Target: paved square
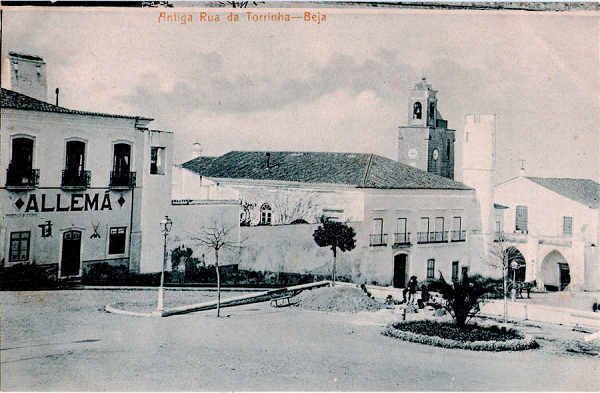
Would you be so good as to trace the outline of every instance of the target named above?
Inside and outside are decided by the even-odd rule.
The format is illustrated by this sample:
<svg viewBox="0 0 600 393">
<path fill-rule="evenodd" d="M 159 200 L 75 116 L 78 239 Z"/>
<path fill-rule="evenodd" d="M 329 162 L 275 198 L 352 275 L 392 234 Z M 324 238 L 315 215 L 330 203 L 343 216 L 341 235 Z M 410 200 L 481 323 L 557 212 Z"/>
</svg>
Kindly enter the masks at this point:
<svg viewBox="0 0 600 393">
<path fill-rule="evenodd" d="M 24 292 L 0 292 L 0 304 L 2 308 L 1 390 L 187 391 L 244 390 L 293 390 L 298 391 L 331 390 L 523 390 L 532 391 L 565 390 L 598 390 L 600 386 L 600 361 L 592 357 L 561 355 L 545 349 L 522 352 L 487 353 L 443 349 L 398 341 L 381 335 L 377 317 L 358 315 L 311 312 L 294 308 L 271 308 L 268 302 L 224 309 L 227 318 L 216 319 L 214 311 L 161 318 L 144 318 L 111 314 L 101 311 L 105 304 L 117 301 L 148 301 L 156 295 L 153 291 L 83 291 Z"/>
</svg>

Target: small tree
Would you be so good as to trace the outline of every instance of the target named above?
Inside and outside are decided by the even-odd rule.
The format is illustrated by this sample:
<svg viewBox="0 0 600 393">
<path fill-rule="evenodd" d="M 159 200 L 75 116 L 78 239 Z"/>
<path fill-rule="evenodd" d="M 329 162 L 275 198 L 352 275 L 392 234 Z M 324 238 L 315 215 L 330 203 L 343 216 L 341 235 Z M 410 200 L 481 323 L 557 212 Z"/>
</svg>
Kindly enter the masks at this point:
<svg viewBox="0 0 600 393">
<path fill-rule="evenodd" d="M 214 251 L 215 259 L 215 266 L 217 281 L 217 317 L 220 317 L 220 283 L 219 260 L 220 251 L 224 249 L 236 249 L 241 247 L 241 242 L 234 239 L 232 235 L 233 230 L 237 228 L 237 226 L 227 227 L 221 223 L 215 223 L 213 226 L 202 229 L 199 236 L 191 238 L 194 240 L 199 242 L 202 246 L 212 249 Z"/>
<path fill-rule="evenodd" d="M 338 247 L 342 252 L 349 251 L 355 248 L 356 244 L 355 237 L 355 233 L 354 229 L 345 223 L 330 220 L 322 216 L 320 220 L 322 224 L 313 232 L 313 237 L 316 243 L 320 247 L 331 247 L 333 254 L 332 281 L 332 285 L 335 286 L 336 274 L 336 257 Z"/>
<path fill-rule="evenodd" d="M 489 249 L 490 258 L 488 264 L 494 268 L 502 271 L 503 283 L 504 316 L 504 323 L 507 323 L 507 294 L 509 289 L 508 286 L 510 278 L 509 275 L 509 270 L 510 264 L 514 261 L 520 265 L 524 265 L 525 261 L 522 255 L 516 247 L 512 246 L 507 243 L 503 232 L 498 232 L 493 242 L 490 244 Z M 512 283 L 513 287 L 516 283 Z"/>
<path fill-rule="evenodd" d="M 445 301 L 444 307 L 450 314 L 454 320 L 457 327 L 464 328 L 468 320 L 479 312 L 479 303 L 483 300 L 484 296 L 493 290 L 493 280 L 487 279 L 477 275 L 470 278 L 465 271 L 461 280 L 451 283 L 447 283 L 440 271 L 440 279 L 432 283 L 431 288 L 440 293 Z"/>
</svg>

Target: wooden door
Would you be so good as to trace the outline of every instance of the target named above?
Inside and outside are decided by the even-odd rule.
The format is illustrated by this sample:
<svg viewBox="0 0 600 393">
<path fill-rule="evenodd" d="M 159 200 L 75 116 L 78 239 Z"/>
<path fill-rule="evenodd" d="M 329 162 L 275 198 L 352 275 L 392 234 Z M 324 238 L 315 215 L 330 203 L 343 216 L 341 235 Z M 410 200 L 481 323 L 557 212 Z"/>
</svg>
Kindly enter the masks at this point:
<svg viewBox="0 0 600 393">
<path fill-rule="evenodd" d="M 61 276 L 63 277 L 80 275 L 80 266 L 81 236 L 81 231 L 73 230 L 71 231 L 63 232 L 63 241 L 61 263 Z"/>
</svg>

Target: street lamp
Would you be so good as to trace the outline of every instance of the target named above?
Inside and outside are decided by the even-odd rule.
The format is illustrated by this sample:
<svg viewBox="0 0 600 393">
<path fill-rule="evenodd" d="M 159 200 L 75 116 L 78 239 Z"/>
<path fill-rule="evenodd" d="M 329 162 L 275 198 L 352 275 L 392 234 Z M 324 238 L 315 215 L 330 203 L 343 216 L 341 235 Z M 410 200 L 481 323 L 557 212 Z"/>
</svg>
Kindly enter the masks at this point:
<svg viewBox="0 0 600 393">
<path fill-rule="evenodd" d="M 172 220 L 166 215 L 162 221 L 161 219 L 160 225 L 161 231 L 164 237 L 163 259 L 162 264 L 160 285 L 158 293 L 157 310 L 158 312 L 162 312 L 164 308 L 163 303 L 163 288 L 164 282 L 165 266 L 167 258 L 167 240 L 168 234 L 172 227 Z"/>
</svg>

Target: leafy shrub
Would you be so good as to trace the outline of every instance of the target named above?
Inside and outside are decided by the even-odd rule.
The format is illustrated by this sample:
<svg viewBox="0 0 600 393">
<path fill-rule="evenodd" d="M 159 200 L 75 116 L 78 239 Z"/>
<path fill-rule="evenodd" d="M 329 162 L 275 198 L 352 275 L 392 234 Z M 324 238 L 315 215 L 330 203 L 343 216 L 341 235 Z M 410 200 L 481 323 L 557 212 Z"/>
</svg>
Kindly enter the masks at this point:
<svg viewBox="0 0 600 393">
<path fill-rule="evenodd" d="M 86 273 L 85 272 L 82 278 L 82 283 L 87 284 L 122 284 L 127 281 L 128 271 L 128 267 L 124 265 L 113 266 L 106 262 L 93 264 Z"/>
<path fill-rule="evenodd" d="M 183 263 L 186 268 L 188 267 L 188 260 L 192 257 L 193 251 L 191 248 L 183 246 L 174 248 L 171 252 L 171 264 L 172 270 L 176 270 L 180 267 L 178 266 Z"/>
<path fill-rule="evenodd" d="M 503 330 L 497 326 L 488 328 L 472 325 L 469 332 L 451 324 L 432 321 L 404 321 L 388 325 L 381 334 L 407 341 L 447 348 L 456 348 L 480 351 L 516 351 L 536 348 L 540 345 L 531 337 L 523 337 L 516 331 L 512 329 Z"/>
<path fill-rule="evenodd" d="M 0 270 L 0 288 L 4 290 L 19 290 L 56 288 L 60 286 L 57 278 L 58 274 L 58 265 L 38 265 L 30 263 L 20 263 Z"/>
</svg>

